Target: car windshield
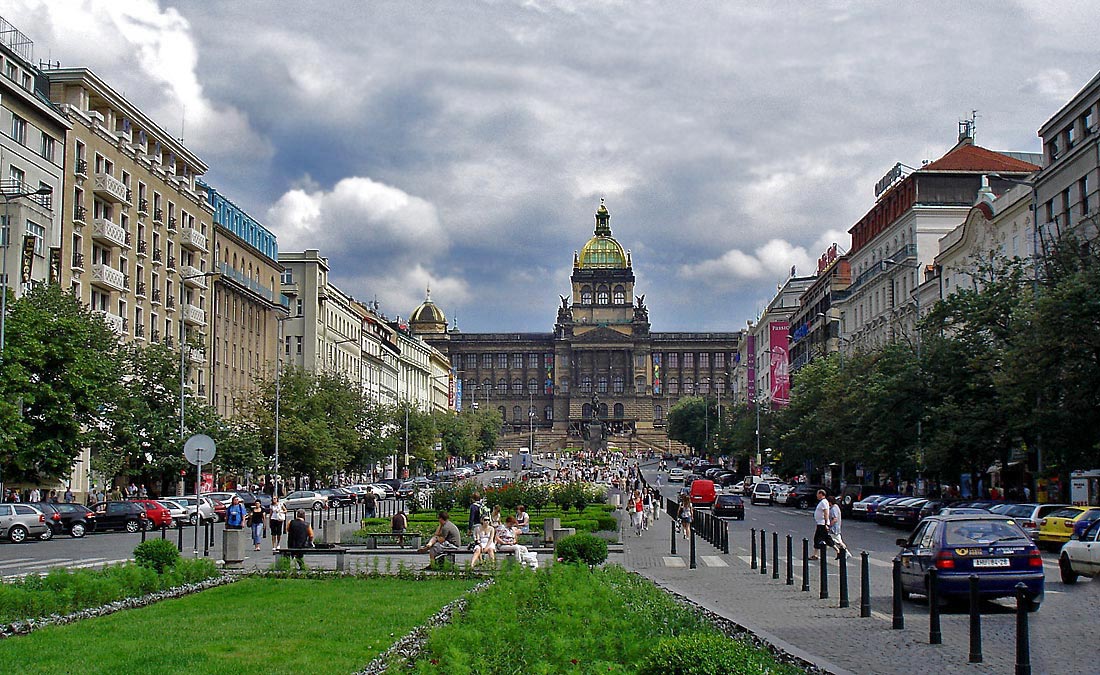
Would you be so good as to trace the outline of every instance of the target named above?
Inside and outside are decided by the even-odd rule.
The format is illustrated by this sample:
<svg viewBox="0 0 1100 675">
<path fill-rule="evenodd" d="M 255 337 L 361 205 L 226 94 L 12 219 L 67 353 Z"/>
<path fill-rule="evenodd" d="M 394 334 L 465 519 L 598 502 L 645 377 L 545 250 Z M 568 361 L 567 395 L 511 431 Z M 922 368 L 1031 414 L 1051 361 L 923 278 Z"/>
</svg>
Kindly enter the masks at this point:
<svg viewBox="0 0 1100 675">
<path fill-rule="evenodd" d="M 1005 515 L 1015 517 L 1030 517 L 1034 509 L 1032 505 L 998 505 L 989 510 L 1000 515 Z"/>
<path fill-rule="evenodd" d="M 985 519 L 981 520 L 965 520 L 946 523 L 944 535 L 944 543 L 947 547 L 980 544 L 987 544 L 999 541 L 1027 538 L 1017 527 L 1009 521 Z"/>
<path fill-rule="evenodd" d="M 1067 518 L 1071 519 L 1074 518 L 1084 510 L 1077 508 L 1063 508 L 1048 514 L 1047 518 Z"/>
</svg>

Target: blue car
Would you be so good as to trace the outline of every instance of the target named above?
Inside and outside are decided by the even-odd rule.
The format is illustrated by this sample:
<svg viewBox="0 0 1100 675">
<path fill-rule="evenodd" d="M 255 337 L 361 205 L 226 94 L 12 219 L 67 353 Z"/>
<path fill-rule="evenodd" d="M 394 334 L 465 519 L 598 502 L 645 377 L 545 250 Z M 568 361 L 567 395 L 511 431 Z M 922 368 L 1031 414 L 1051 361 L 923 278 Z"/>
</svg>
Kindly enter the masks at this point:
<svg viewBox="0 0 1100 675">
<path fill-rule="evenodd" d="M 1096 509 L 1090 509 L 1074 524 L 1074 531 L 1071 537 L 1075 536 L 1080 540 L 1092 524 L 1100 519 L 1100 510 Z"/>
<path fill-rule="evenodd" d="M 931 516 L 920 523 L 909 537 L 896 540 L 901 549 L 897 557 L 901 562 L 902 594 L 906 598 L 911 594 L 928 595 L 929 570 L 935 566 L 938 575 L 937 594 L 944 601 L 969 597 L 969 575 L 976 575 L 979 580 L 979 593 L 983 598 L 1014 597 L 1016 583 L 1024 582 L 1028 595 L 1028 611 L 1036 611 L 1043 600 L 1045 591 L 1043 563 L 1039 550 L 1015 519 L 1003 516 L 959 514 Z"/>
</svg>

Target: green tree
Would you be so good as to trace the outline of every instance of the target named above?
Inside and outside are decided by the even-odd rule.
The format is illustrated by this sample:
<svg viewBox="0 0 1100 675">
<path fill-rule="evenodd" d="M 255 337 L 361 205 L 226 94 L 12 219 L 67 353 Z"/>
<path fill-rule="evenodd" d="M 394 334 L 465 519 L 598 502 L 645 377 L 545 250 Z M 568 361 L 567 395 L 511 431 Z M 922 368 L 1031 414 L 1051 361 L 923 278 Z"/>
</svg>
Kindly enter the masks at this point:
<svg viewBox="0 0 1100 675">
<path fill-rule="evenodd" d="M 74 296 L 55 285 L 42 284 L 32 287 L 24 297 L 9 303 L 9 315 L 6 322 L 6 342 L 0 365 L 0 473 L 5 481 L 42 482 L 61 479 L 69 475 L 81 448 L 99 446 L 105 438 L 101 431 L 107 425 L 108 415 L 101 402 L 112 399 L 118 383 L 119 351 L 117 337 L 101 318 L 82 305 Z"/>
<path fill-rule="evenodd" d="M 682 398 L 673 405 L 668 414 L 668 434 L 671 439 L 681 442 L 693 448 L 697 453 L 703 451 L 707 446 L 707 429 L 709 425 L 709 417 L 715 417 L 708 412 L 708 402 L 702 397 L 691 396 Z"/>
</svg>

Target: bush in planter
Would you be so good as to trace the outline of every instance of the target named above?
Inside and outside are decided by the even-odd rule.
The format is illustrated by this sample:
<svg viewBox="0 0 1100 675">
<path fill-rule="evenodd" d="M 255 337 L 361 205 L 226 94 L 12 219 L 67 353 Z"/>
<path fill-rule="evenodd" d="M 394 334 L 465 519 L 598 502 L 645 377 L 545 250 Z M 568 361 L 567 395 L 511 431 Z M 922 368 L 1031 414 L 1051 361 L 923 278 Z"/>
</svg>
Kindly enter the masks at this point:
<svg viewBox="0 0 1100 675">
<path fill-rule="evenodd" d="M 768 652 L 753 648 L 740 641 L 721 634 L 696 632 L 675 637 L 662 639 L 649 654 L 638 671 L 639 675 L 709 675 L 713 673 L 736 673 L 749 675 L 775 672 L 775 663 Z"/>
<path fill-rule="evenodd" d="M 566 537 L 558 541 L 555 546 L 555 556 L 565 562 L 577 562 L 589 565 L 600 565 L 608 558 L 608 547 L 607 542 L 588 533 L 578 533 L 578 534 Z"/>
<path fill-rule="evenodd" d="M 166 569 L 174 566 L 180 560 L 180 555 L 175 544 L 165 539 L 150 539 L 138 545 L 134 550 L 134 557 L 136 562 L 141 565 L 152 569 L 159 574 L 163 573 Z"/>
</svg>

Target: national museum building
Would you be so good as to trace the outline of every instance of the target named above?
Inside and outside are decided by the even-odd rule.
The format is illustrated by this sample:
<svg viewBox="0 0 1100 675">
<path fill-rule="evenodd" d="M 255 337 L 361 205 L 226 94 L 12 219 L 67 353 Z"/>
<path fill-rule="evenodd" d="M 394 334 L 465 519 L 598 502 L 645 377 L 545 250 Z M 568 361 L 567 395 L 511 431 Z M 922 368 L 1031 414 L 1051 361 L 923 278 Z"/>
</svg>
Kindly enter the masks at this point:
<svg viewBox="0 0 1100 675">
<path fill-rule="evenodd" d="M 732 391 L 740 333 L 652 332 L 644 294 L 636 297 L 631 256 L 612 235 L 609 212 L 602 202 L 595 216 L 595 233 L 578 253 L 574 252 L 570 296 L 562 295 L 553 333 L 466 333 L 448 329 L 444 314 L 428 297 L 410 316 L 409 329 L 449 356 L 456 378 L 456 407 L 493 406 L 501 413 L 506 429 L 521 433 L 538 430 L 538 448 L 550 447 L 581 435 L 583 423 L 598 415 L 612 434 L 631 437 L 664 449 L 666 441 L 664 430 L 667 409 L 683 396 L 727 397 Z"/>
</svg>

